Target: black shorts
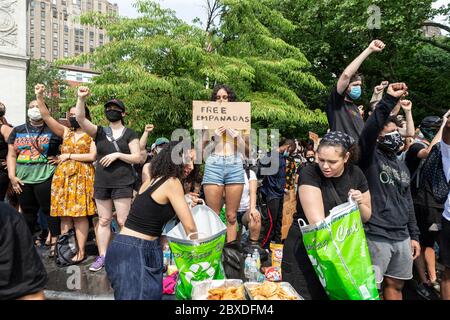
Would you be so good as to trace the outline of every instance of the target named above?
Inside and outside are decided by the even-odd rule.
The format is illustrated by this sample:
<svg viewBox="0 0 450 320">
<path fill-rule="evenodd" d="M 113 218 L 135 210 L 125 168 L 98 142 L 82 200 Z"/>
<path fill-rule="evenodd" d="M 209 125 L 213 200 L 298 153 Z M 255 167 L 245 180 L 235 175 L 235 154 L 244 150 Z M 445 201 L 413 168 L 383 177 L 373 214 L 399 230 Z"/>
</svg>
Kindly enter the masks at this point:
<svg viewBox="0 0 450 320">
<path fill-rule="evenodd" d="M 132 198 L 133 196 L 133 185 L 132 185 L 124 187 L 112 188 L 94 187 L 94 199 L 101 200 L 114 200 L 124 198 Z"/>
<path fill-rule="evenodd" d="M 441 240 L 439 250 L 440 261 L 446 268 L 450 268 L 450 222 L 446 218 L 442 217 L 442 221 Z"/>
<path fill-rule="evenodd" d="M 438 232 L 436 231 L 429 231 L 430 226 L 432 225 L 434 220 L 438 217 L 442 216 L 442 209 L 439 209 L 431 207 L 426 207 L 419 205 L 414 205 L 417 224 L 420 232 L 419 238 L 420 246 L 425 247 L 433 248 L 435 243 L 439 241 Z"/>
</svg>

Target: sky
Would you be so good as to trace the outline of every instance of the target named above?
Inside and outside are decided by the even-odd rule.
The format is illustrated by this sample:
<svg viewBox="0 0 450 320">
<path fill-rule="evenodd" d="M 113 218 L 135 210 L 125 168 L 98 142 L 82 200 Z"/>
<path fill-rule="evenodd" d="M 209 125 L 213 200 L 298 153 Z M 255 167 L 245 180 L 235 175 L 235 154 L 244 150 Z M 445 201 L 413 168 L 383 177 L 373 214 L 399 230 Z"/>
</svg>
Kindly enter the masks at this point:
<svg viewBox="0 0 450 320">
<path fill-rule="evenodd" d="M 190 23 L 197 17 L 201 19 L 204 22 L 206 18 L 206 11 L 205 6 L 206 0 L 158 0 L 162 7 L 172 9 L 176 11 L 177 17 L 182 19 L 188 23 Z M 122 16 L 132 17 L 136 17 L 137 13 L 136 9 L 132 6 L 133 0 L 108 0 L 112 3 L 117 3 L 119 7 L 119 14 Z M 437 8 L 443 5 L 450 3 L 450 0 L 439 0 L 435 2 L 433 7 Z M 435 20 L 438 22 L 442 22 L 442 17 Z"/>
</svg>

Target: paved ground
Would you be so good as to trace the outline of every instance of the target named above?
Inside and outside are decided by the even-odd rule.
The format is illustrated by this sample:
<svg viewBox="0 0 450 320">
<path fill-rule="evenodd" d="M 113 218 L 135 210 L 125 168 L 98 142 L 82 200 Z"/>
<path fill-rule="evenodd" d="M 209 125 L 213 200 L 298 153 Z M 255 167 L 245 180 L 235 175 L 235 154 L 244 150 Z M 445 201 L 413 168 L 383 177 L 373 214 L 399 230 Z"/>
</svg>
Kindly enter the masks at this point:
<svg viewBox="0 0 450 320">
<path fill-rule="evenodd" d="M 90 240 L 87 245 L 86 250 L 89 257 L 82 263 L 76 266 L 65 267 L 61 268 L 56 265 L 53 259 L 48 259 L 48 248 L 38 248 L 47 271 L 49 280 L 45 293 L 47 298 L 53 300 L 109 300 L 113 299 L 113 292 L 111 288 L 104 269 L 98 272 L 92 272 L 87 270 L 95 258 L 97 251 L 94 241 Z M 417 283 L 414 279 L 406 283 L 404 291 L 404 300 L 424 300 L 415 291 Z M 164 300 L 173 300 L 175 296 L 165 296 Z M 435 293 L 432 300 L 438 300 L 439 296 Z"/>
</svg>

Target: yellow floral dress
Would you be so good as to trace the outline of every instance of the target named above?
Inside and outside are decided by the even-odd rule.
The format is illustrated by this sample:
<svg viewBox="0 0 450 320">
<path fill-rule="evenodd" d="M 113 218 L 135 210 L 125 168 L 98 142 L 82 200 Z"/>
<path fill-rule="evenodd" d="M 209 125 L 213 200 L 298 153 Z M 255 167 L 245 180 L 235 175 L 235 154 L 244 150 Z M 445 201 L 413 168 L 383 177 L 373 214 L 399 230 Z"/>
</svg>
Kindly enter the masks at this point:
<svg viewBox="0 0 450 320">
<path fill-rule="evenodd" d="M 55 171 L 52 183 L 51 192 L 51 216 L 58 217 L 82 217 L 94 215 L 96 210 L 93 198 L 94 184 L 94 168 L 92 164 L 73 160 L 66 160 L 58 165 Z M 92 139 L 89 135 L 85 134 L 80 137 L 75 143 L 75 133 L 71 130 L 64 139 L 61 148 L 61 154 L 84 154 L 89 153 Z"/>
</svg>

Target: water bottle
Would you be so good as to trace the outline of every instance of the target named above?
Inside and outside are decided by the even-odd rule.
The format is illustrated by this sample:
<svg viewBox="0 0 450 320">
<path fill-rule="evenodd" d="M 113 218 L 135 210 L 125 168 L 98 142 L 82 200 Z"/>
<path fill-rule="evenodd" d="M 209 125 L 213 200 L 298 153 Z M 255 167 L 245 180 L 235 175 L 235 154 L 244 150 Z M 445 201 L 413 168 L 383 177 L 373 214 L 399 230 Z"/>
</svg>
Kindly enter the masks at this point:
<svg viewBox="0 0 450 320">
<path fill-rule="evenodd" d="M 260 256 L 258 250 L 259 249 L 254 249 L 253 255 L 252 256 L 256 263 L 256 266 L 258 273 L 261 267 Z"/>
<path fill-rule="evenodd" d="M 168 244 L 167 243 L 164 247 L 163 253 L 163 257 L 164 273 L 166 273 L 169 265 L 170 263 L 171 252 Z"/>
<path fill-rule="evenodd" d="M 244 263 L 244 274 L 246 279 L 249 280 L 251 279 L 251 270 L 252 258 L 250 254 L 247 254 L 247 256 Z"/>
<path fill-rule="evenodd" d="M 250 281 L 253 282 L 257 282 L 258 278 L 258 272 L 259 274 L 257 267 L 257 260 L 252 257 L 251 256 L 251 260 L 250 277 Z"/>
</svg>

